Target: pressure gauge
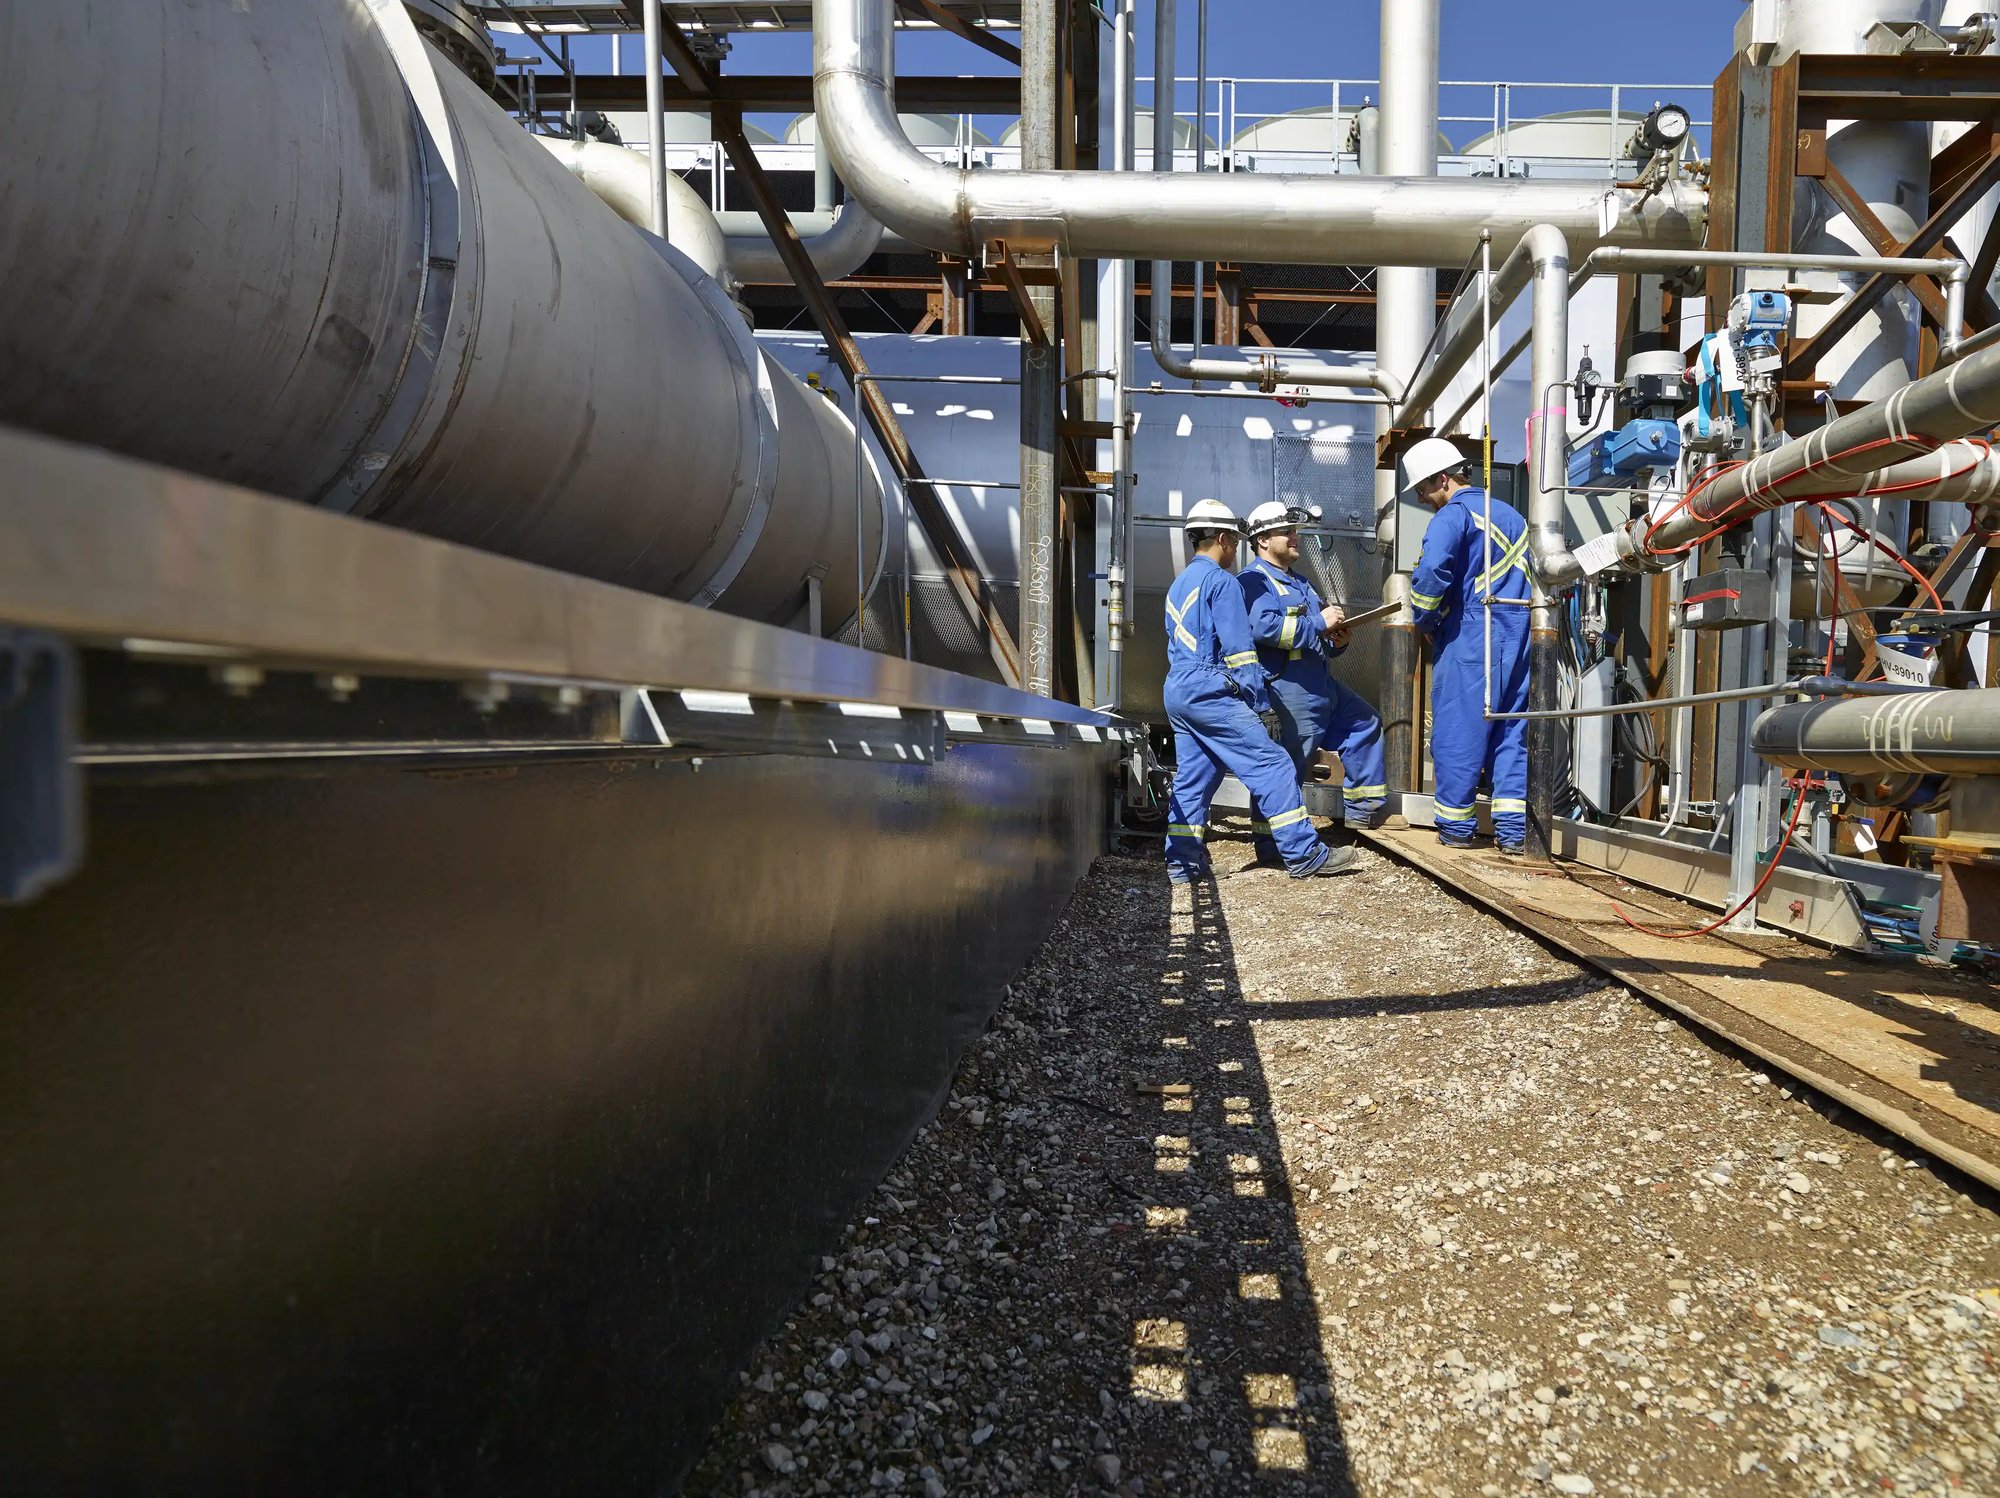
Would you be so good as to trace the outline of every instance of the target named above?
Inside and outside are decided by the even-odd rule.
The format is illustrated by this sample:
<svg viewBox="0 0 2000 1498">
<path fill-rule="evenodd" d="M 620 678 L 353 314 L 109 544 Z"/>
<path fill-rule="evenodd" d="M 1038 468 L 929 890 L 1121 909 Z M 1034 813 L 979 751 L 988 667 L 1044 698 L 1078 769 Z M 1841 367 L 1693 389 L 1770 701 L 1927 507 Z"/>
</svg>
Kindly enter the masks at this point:
<svg viewBox="0 0 2000 1498">
<path fill-rule="evenodd" d="M 1642 148 L 1653 154 L 1676 149 L 1687 139 L 1691 126 L 1691 117 L 1685 109 L 1673 104 L 1661 104 L 1655 106 L 1644 119 L 1639 129 L 1638 138 Z"/>
</svg>

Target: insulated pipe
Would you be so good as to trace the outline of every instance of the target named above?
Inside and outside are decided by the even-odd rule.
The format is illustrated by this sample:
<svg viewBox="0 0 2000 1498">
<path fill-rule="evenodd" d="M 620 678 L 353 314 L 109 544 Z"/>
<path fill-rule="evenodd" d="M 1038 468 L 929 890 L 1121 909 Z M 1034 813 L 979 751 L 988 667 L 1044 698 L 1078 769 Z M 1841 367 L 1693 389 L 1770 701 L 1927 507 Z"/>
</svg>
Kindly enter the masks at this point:
<svg viewBox="0 0 2000 1498">
<path fill-rule="evenodd" d="M 1530 262 L 1533 290 L 1530 410 L 1527 425 L 1528 481 L 1527 533 L 1530 558 L 1529 712 L 1548 713 L 1559 707 L 1560 651 L 1555 592 L 1578 573 L 1577 564 L 1565 541 L 1566 474 L 1564 444 L 1567 428 L 1568 246 L 1560 230 L 1544 225 L 1533 227 L 1522 247 Z M 1552 719 L 1537 717 L 1528 725 L 1528 852 L 1539 859 L 1550 856 L 1563 758 L 1562 727 Z"/>
<path fill-rule="evenodd" d="M 1905 475 L 1910 459 L 1939 460 L 1929 448 L 2000 424 L 2000 346 L 1979 351 L 1901 389 L 1888 398 L 1852 412 L 1714 479 L 1702 492 L 1697 503 L 1653 530 L 1644 518 L 1625 526 L 1625 552 L 1633 556 L 1677 550 L 1716 529 L 1719 516 L 1731 524 L 1794 499 L 1863 488 L 1879 473 Z M 1842 459 L 1835 455 L 1866 448 L 1864 455 Z M 1909 477 L 1924 477 L 1927 466 Z"/>
<path fill-rule="evenodd" d="M 666 174 L 668 241 L 717 280 L 787 284 L 791 275 L 767 234 L 727 234 L 720 219 L 698 193 L 674 172 Z M 652 223 L 651 196 L 655 184 L 647 158 L 627 147 L 539 135 L 537 139 L 579 180 L 627 222 L 646 229 Z M 852 202 L 825 216 L 825 228 L 801 240 L 823 281 L 849 275 L 875 253 L 883 234 L 882 225 L 859 204 Z M 794 216 L 794 226 L 804 233 L 820 215 Z"/>
<path fill-rule="evenodd" d="M 1439 0 L 1380 0 L 1380 67 L 1382 104 L 1374 113 L 1369 170 L 1422 181 L 1436 178 Z M 1376 366 L 1394 385 L 1406 385 L 1414 376 L 1435 323 L 1435 270 L 1385 264 L 1377 271 Z M 1406 610 L 1393 615 L 1385 629 L 1382 687 L 1389 782 L 1394 790 L 1409 789 L 1414 737 L 1422 712 L 1415 694 L 1419 657 L 1418 640 Z M 1408 595 L 1408 574 L 1398 569 L 1401 504 L 1394 467 L 1376 474 L 1376 527 L 1385 601 L 1403 601 Z M 1377 439 L 1386 438 L 1400 423 L 1392 408 L 1376 412 Z"/>
<path fill-rule="evenodd" d="M 1172 260 L 1154 259 L 1151 268 L 1151 352 L 1163 372 L 1180 379 L 1244 382 L 1269 392 L 1280 383 L 1380 391 L 1393 400 L 1398 393 L 1397 382 L 1383 371 L 1355 366 L 1337 366 L 1315 361 L 1281 365 L 1274 354 L 1254 360 L 1186 357 L 1172 346 Z M 1175 124 L 1172 81 L 1175 75 L 1176 0 L 1156 0 L 1152 164 L 1156 175 L 1173 173 Z M 1199 329 L 1200 305 L 1197 297 L 1196 325 Z"/>
<path fill-rule="evenodd" d="M 853 436 L 836 412 L 765 359 L 723 289 L 667 243 L 621 224 L 417 32 L 399 0 L 266 0 L 189 28 L 184 5 L 133 7 L 124 0 L 65 0 L 62 5 L 0 7 L 0 47 L 26 61 L 20 147 L 0 162 L 0 421 L 602 580 L 774 621 L 794 616 L 812 568 L 825 566 L 824 616 L 837 623 L 852 613 L 852 504 L 845 475 Z M 85 108 L 72 107 L 76 76 L 55 61 L 81 57 L 94 70 Z M 79 194 L 67 165 L 82 151 L 92 163 L 93 192 Z M 869 554 L 879 553 L 880 505 L 869 497 Z"/>
<path fill-rule="evenodd" d="M 792 221 L 807 254 L 823 282 L 844 278 L 860 268 L 880 248 L 884 235 L 884 224 L 852 196 L 820 226 L 816 223 L 824 211 L 832 209 L 831 195 L 834 176 L 831 154 L 823 135 L 815 130 L 815 231 L 809 234 L 796 215 Z M 728 259 L 732 275 L 741 282 L 790 284 L 791 273 L 761 223 L 750 234 L 728 233 Z M 893 58 L 887 42 L 893 35 L 893 17 L 886 15 L 881 30 L 883 50 L 874 57 L 875 64 L 893 84 Z M 887 13 L 893 0 L 876 0 Z"/>
<path fill-rule="evenodd" d="M 833 213 L 829 228 L 802 239 L 802 246 L 823 281 L 842 279 L 861 267 L 879 249 L 884 233 L 883 224 L 852 198 Z M 729 273 L 740 282 L 789 284 L 792 276 L 768 235 L 728 236 L 726 242 Z"/>
<path fill-rule="evenodd" d="M 1758 716 L 1751 730 L 1752 748 L 1763 758 L 1786 768 L 1875 775 L 1903 773 L 1966 776 L 2000 774 L 2000 688 L 1909 692 L 1897 696 L 1785 704 Z"/>
<path fill-rule="evenodd" d="M 652 219 L 652 192 L 656 184 L 645 156 L 622 146 L 565 137 L 533 136 L 566 170 L 628 224 L 649 229 Z M 705 274 L 721 282 L 729 278 L 728 243 L 707 203 L 677 174 L 669 173 L 665 181 L 670 206 L 666 217 L 672 231 L 666 240 Z"/>
<path fill-rule="evenodd" d="M 1614 228 L 1602 235 L 1598 225 L 1607 194 L 1600 184 L 1582 183 L 1294 176 L 1235 173 L 1181 175 L 961 170 L 936 163 L 911 144 L 896 117 L 885 71 L 872 61 L 883 51 L 885 22 L 873 0 L 814 0 L 815 113 L 848 190 L 904 238 L 948 254 L 978 258 L 993 238 L 1027 249 L 1055 247 L 1078 258 L 1239 260 L 1294 263 L 1457 265 L 1471 252 L 1482 228 L 1507 250 L 1535 223 L 1552 222 L 1585 242 L 1695 244 L 1702 238 L 1706 196 L 1684 183 L 1651 194 L 1613 189 Z"/>
</svg>

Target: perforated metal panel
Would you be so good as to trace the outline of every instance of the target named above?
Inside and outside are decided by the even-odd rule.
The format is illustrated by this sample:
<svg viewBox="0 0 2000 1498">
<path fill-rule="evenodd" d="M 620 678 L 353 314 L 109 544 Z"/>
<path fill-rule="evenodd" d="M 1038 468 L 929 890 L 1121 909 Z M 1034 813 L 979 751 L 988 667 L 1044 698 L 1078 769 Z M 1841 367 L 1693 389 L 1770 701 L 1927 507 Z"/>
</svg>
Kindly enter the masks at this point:
<svg viewBox="0 0 2000 1498">
<path fill-rule="evenodd" d="M 1374 527 L 1374 492 L 1375 454 L 1372 442 L 1357 438 L 1279 434 L 1273 438 L 1273 475 L 1276 498 L 1292 504 L 1322 509 L 1320 524 L 1329 531 L 1372 536 Z"/>
</svg>

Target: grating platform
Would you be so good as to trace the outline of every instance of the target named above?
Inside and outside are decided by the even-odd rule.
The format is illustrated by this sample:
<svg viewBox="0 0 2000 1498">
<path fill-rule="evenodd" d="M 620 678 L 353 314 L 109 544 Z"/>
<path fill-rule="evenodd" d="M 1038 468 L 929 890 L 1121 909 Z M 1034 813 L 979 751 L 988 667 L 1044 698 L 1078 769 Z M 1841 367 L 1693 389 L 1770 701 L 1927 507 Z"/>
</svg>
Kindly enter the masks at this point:
<svg viewBox="0 0 2000 1498">
<path fill-rule="evenodd" d="M 1673 941 L 1626 925 L 1613 909 L 1613 900 L 1636 921 L 1669 932 L 1707 923 L 1715 913 L 1587 868 L 1510 861 L 1487 849 L 1447 850 L 1427 828 L 1364 834 L 1375 847 L 1410 864 L 1989 1185 L 2000 1186 L 2000 989 L 1953 971 L 1898 959 L 1872 959 L 1826 950 L 1783 936 L 1708 936 Z"/>
</svg>

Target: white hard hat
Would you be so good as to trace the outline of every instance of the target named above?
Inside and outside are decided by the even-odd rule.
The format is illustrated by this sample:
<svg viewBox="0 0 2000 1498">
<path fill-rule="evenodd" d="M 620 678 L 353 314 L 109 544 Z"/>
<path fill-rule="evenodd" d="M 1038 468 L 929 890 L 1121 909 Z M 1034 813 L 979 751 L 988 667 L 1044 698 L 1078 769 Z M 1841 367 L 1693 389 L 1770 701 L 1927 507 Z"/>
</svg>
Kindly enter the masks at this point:
<svg viewBox="0 0 2000 1498">
<path fill-rule="evenodd" d="M 1411 492 L 1424 482 L 1446 472 L 1465 467 L 1470 461 L 1453 442 L 1441 437 L 1426 437 L 1413 444 L 1404 457 L 1405 481 L 1401 492 Z"/>
<path fill-rule="evenodd" d="M 1197 531 L 1225 531 L 1241 536 L 1244 530 L 1243 523 L 1224 502 L 1211 498 L 1204 498 L 1196 502 L 1185 515 L 1183 529 L 1190 533 Z"/>
<path fill-rule="evenodd" d="M 1317 506 L 1298 506 L 1275 500 L 1258 505 L 1247 517 L 1247 535 L 1253 539 L 1271 532 L 1292 529 L 1318 518 L 1321 512 Z"/>
</svg>

